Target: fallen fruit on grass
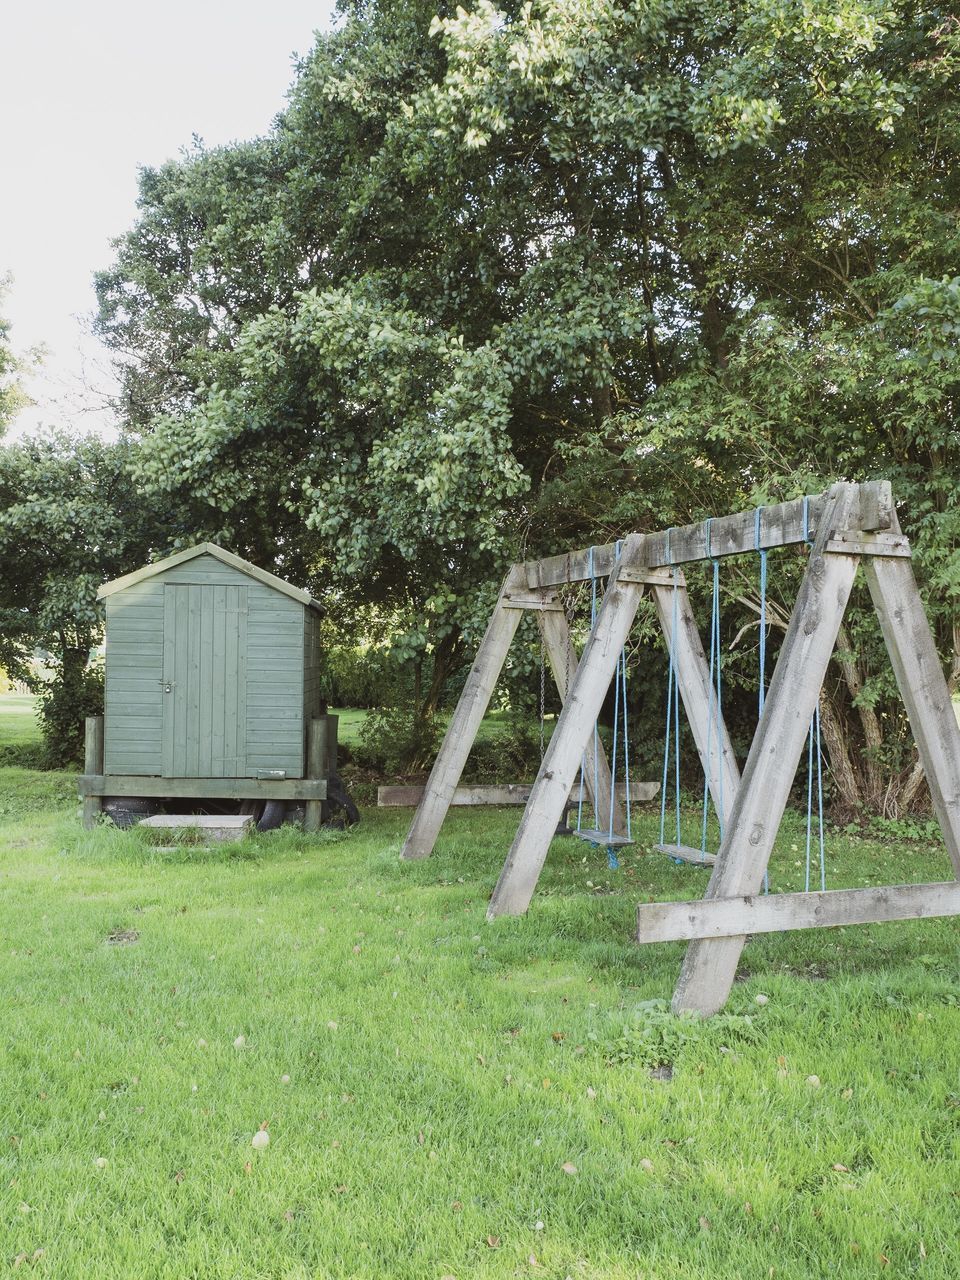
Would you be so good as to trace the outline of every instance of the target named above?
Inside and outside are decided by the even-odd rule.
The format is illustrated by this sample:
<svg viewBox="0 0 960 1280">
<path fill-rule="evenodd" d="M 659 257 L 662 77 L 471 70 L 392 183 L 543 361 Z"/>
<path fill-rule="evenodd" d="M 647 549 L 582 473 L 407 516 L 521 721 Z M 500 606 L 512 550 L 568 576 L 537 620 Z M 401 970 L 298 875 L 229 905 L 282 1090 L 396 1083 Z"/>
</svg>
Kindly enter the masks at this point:
<svg viewBox="0 0 960 1280">
<path fill-rule="evenodd" d="M 264 1149 L 269 1145 L 270 1141 L 269 1133 L 265 1130 L 259 1130 L 253 1135 L 252 1142 L 253 1148 L 259 1150 Z"/>
<path fill-rule="evenodd" d="M 819 1088 L 821 1083 L 819 1076 L 812 1074 L 806 1078 L 806 1083 L 812 1088 Z"/>
<path fill-rule="evenodd" d="M 577 1166 L 571 1162 L 567 1161 L 561 1167 L 564 1173 L 571 1176 L 576 1175 L 578 1172 Z"/>
<path fill-rule="evenodd" d="M 290 1083 L 291 1077 L 287 1074 L 283 1074 L 280 1079 L 280 1082 L 285 1085 Z"/>
<path fill-rule="evenodd" d="M 758 993 L 754 998 L 754 1002 L 758 1005 L 763 1006 L 769 1002 L 769 997 L 762 993 Z"/>
<path fill-rule="evenodd" d="M 108 1160 L 102 1156 L 95 1158 L 94 1163 L 97 1168 L 101 1169 L 105 1169 L 108 1165 Z"/>
<path fill-rule="evenodd" d="M 243 1049 L 246 1045 L 246 1037 L 242 1035 L 238 1035 L 234 1041 L 234 1049 Z"/>
</svg>

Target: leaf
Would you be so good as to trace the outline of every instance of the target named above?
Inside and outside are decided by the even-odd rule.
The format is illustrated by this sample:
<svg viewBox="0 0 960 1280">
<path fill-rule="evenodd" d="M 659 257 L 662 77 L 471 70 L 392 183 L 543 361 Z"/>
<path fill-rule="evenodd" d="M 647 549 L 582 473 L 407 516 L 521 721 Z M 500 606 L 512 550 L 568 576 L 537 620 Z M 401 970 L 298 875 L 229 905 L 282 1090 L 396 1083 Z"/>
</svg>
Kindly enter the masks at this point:
<svg viewBox="0 0 960 1280">
<path fill-rule="evenodd" d="M 499 1236 L 491 1235 L 486 1236 L 486 1244 L 491 1249 L 499 1249 L 501 1244 L 501 1240 Z"/>
</svg>

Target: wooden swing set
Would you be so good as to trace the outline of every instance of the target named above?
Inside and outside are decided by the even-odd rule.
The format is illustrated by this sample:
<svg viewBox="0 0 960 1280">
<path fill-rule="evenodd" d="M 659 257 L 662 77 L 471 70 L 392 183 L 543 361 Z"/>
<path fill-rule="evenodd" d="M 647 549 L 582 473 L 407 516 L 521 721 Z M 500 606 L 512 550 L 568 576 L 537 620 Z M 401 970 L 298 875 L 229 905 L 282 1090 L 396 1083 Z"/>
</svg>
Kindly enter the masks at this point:
<svg viewBox="0 0 960 1280">
<path fill-rule="evenodd" d="M 430 856 L 523 613 L 534 611 L 563 706 L 489 905 L 488 918 L 525 913 L 578 773 L 594 807 L 597 844 L 607 831 L 626 842 L 626 822 L 595 727 L 645 590 L 650 592 L 670 654 L 673 673 L 723 832 L 704 899 L 638 905 L 638 942 L 688 941 L 688 947 L 673 999 L 673 1009 L 708 1016 L 722 1008 L 730 992 L 743 946 L 751 934 L 960 914 L 960 733 L 938 655 L 912 572 L 910 543 L 900 532 L 889 483 L 836 484 L 822 494 L 748 512 L 657 533 L 630 535 L 621 543 L 515 565 L 508 573 L 401 853 L 407 860 Z M 858 568 L 862 564 L 956 879 L 947 882 L 763 895 L 760 891 Z M 806 542 L 810 548 L 808 562 L 741 777 L 721 712 L 717 687 L 692 613 L 681 566 Z M 577 657 L 558 589 L 605 576 L 608 582 L 581 656 Z"/>
</svg>

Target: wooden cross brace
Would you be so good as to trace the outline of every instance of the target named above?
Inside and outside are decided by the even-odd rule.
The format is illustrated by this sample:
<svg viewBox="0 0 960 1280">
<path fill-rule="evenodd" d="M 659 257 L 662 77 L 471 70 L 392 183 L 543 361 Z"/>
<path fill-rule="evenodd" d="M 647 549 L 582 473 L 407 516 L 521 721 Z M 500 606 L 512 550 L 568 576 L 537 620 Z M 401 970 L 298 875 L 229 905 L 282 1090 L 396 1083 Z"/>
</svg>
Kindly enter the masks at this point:
<svg viewBox="0 0 960 1280">
<path fill-rule="evenodd" d="M 960 886 L 935 884 L 757 897 L 769 860 L 865 544 L 838 541 L 830 531 L 849 528 L 855 485 L 836 485 L 831 491 L 788 629 L 704 901 L 641 905 L 638 909 L 638 941 L 691 939 L 672 1001 L 675 1011 L 694 1011 L 706 1017 L 722 1008 L 732 987 L 739 957 L 749 933 L 960 913 Z M 956 876 L 960 881 L 960 735 L 944 677 L 908 557 L 887 551 L 864 557 L 867 580 L 931 791 L 933 802 Z"/>
</svg>

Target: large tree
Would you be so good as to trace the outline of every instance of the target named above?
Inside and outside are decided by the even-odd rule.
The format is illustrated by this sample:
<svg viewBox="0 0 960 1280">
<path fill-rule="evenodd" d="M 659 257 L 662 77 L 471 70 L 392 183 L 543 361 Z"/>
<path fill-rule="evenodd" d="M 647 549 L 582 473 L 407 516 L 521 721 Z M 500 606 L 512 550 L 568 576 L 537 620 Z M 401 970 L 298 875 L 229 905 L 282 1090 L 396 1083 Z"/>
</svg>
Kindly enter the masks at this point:
<svg viewBox="0 0 960 1280">
<path fill-rule="evenodd" d="M 82 744 L 83 716 L 99 710 L 100 687 L 96 668 L 90 666 L 91 653 L 102 637 L 102 615 L 96 599 L 97 588 L 104 581 L 134 569 L 167 548 L 186 532 L 180 521 L 139 492 L 131 476 L 131 444 L 127 441 L 105 442 L 95 436 L 75 436 L 59 430 L 0 445 L 0 666 L 41 696 L 41 719 L 50 763 L 59 764 L 77 760 Z M 34 660 L 39 653 L 45 662 L 38 668 Z"/>
<path fill-rule="evenodd" d="M 342 6 L 340 24 L 300 67 L 288 108 L 266 140 L 211 152 L 199 151 L 143 179 L 140 218 L 100 282 L 102 332 L 124 356 L 130 419 L 146 432 L 139 476 L 149 488 L 199 499 L 212 526 L 300 551 L 307 566 L 393 604 L 427 649 L 456 649 L 476 588 L 523 546 L 543 551 L 824 486 L 831 479 L 891 476 L 942 601 L 956 591 L 953 479 L 957 472 L 955 331 L 958 185 L 958 21 L 943 7 L 861 0 L 618 3 L 613 0 L 559 0 L 441 9 L 376 0 Z M 868 627 L 854 619 L 825 704 L 830 748 L 847 803 L 876 802 L 894 773 L 910 796 L 912 763 Z M 947 607 L 936 620 L 945 653 L 958 653 Z"/>
</svg>

